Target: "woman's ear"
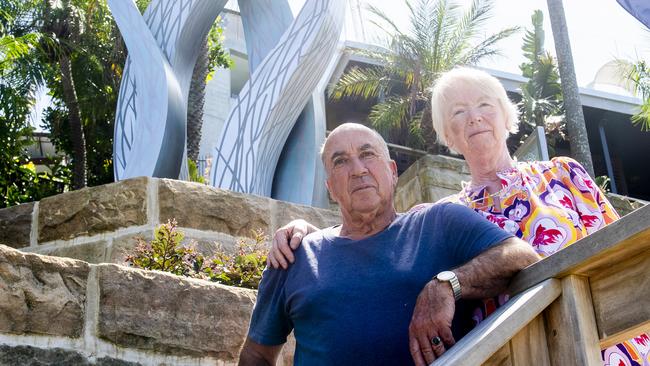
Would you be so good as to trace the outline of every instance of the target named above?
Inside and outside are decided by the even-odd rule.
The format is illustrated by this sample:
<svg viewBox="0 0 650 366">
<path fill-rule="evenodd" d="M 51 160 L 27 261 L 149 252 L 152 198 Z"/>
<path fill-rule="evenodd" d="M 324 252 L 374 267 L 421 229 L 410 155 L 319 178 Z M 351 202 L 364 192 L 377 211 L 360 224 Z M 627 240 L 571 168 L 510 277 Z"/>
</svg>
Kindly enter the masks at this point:
<svg viewBox="0 0 650 366">
<path fill-rule="evenodd" d="M 448 148 L 452 148 L 453 144 L 453 141 L 449 139 L 448 135 L 445 134 L 445 138 L 446 144 Z"/>
</svg>

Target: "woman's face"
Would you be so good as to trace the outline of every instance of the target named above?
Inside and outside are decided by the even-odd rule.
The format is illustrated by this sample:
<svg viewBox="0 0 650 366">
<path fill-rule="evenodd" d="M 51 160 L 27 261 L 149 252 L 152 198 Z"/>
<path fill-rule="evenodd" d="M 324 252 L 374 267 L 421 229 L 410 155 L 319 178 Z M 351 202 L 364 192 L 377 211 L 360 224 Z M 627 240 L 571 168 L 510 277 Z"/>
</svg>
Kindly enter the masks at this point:
<svg viewBox="0 0 650 366">
<path fill-rule="evenodd" d="M 454 90 L 450 91 L 448 103 L 445 108 L 445 123 L 446 137 L 449 147 L 461 153 L 467 158 L 492 153 L 496 153 L 505 146 L 507 133 L 506 126 L 506 118 L 502 106 L 496 98 L 486 94 L 476 87 L 466 82 L 459 82 Z"/>
</svg>

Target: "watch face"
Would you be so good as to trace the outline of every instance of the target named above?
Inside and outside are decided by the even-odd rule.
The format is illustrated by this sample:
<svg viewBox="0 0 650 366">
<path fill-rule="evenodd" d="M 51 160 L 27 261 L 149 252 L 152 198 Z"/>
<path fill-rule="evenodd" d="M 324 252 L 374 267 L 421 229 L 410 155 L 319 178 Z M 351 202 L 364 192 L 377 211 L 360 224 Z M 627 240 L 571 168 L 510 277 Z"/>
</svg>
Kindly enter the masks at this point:
<svg viewBox="0 0 650 366">
<path fill-rule="evenodd" d="M 440 272 L 437 276 L 438 279 L 442 281 L 449 281 L 456 276 L 455 275 L 453 272 L 449 271 L 442 271 L 444 272 Z"/>
</svg>

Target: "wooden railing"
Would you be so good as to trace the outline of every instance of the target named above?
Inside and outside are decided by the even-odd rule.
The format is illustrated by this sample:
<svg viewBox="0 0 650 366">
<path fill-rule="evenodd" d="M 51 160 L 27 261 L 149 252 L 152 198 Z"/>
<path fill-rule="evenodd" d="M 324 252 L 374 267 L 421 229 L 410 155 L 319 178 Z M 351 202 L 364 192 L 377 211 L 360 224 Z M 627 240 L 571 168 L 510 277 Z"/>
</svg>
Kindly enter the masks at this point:
<svg viewBox="0 0 650 366">
<path fill-rule="evenodd" d="M 514 297 L 490 316 L 432 364 L 436 366 L 446 365 L 552 365 L 556 366 L 575 365 L 602 365 L 600 350 L 650 330 L 650 206 L 645 206 L 559 252 L 523 270 L 514 278 L 509 291 Z"/>
</svg>

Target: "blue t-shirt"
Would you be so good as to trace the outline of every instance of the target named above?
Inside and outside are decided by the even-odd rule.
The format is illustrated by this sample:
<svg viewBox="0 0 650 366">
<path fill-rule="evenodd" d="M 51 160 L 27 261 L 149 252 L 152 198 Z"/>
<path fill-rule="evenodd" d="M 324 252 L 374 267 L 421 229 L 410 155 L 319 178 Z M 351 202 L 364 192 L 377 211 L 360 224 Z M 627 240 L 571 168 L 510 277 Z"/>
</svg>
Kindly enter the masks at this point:
<svg viewBox="0 0 650 366">
<path fill-rule="evenodd" d="M 412 364 L 408 342 L 408 327 L 418 294 L 437 273 L 460 266 L 488 248 L 512 236 L 486 220 L 472 210 L 460 205 L 447 203 L 400 215 L 383 231 L 360 241 L 333 236 L 330 228 L 306 236 L 295 253 L 296 259 L 288 270 L 265 269 L 259 289 L 248 336 L 258 344 L 277 345 L 284 343 L 293 328 L 297 343 L 294 361 L 296 365 L 349 365 L 372 364 L 399 365 Z"/>
</svg>

